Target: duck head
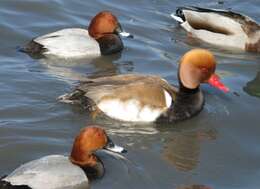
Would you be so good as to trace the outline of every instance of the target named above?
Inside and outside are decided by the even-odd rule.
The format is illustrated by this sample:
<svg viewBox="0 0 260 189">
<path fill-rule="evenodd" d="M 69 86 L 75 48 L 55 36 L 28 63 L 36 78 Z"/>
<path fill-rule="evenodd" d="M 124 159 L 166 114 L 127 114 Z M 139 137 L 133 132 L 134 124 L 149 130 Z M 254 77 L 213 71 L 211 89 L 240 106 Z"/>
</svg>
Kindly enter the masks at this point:
<svg viewBox="0 0 260 189">
<path fill-rule="evenodd" d="M 117 18 L 111 12 L 107 11 L 102 11 L 95 16 L 90 23 L 88 29 L 90 36 L 96 39 L 96 40 L 108 34 L 119 34 L 124 37 L 133 37 L 132 35 L 126 32 L 124 32 Z"/>
<path fill-rule="evenodd" d="M 84 169 L 87 175 L 89 176 L 88 174 L 89 170 L 93 169 L 92 170 L 91 172 L 96 172 L 97 176 L 102 176 L 104 173 L 104 169 L 103 164 L 99 158 L 94 154 L 95 151 L 103 149 L 108 150 L 113 152 L 122 153 L 126 152 L 126 150 L 125 149 L 114 144 L 111 139 L 107 136 L 106 132 L 101 128 L 97 126 L 88 126 L 80 131 L 79 135 L 75 138 L 72 150 L 70 156 L 70 160 L 72 163 L 77 165 Z"/>
<path fill-rule="evenodd" d="M 194 89 L 198 88 L 201 83 L 208 83 L 213 86 L 225 92 L 228 92 L 229 90 L 220 80 L 218 76 L 214 73 L 216 68 L 216 61 L 214 56 L 210 51 L 202 49 L 194 49 L 189 51 L 181 58 L 179 70 L 179 74 L 180 84 L 186 88 L 190 89 Z"/>
</svg>

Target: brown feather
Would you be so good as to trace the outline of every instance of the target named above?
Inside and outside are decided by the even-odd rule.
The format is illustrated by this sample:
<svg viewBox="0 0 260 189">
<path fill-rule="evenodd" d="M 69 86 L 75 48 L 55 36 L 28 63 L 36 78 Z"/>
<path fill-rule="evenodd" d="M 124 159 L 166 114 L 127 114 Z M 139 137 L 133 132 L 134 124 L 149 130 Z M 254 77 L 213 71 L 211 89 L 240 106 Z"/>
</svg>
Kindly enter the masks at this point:
<svg viewBox="0 0 260 189">
<path fill-rule="evenodd" d="M 85 96 L 92 99 L 97 104 L 103 100 L 112 99 L 119 99 L 122 101 L 126 101 L 131 99 L 135 99 L 139 101 L 142 107 L 143 106 L 148 104 L 153 107 L 162 108 L 166 106 L 165 96 L 163 90 L 165 90 L 171 95 L 173 99 L 175 99 L 175 95 L 178 91 L 177 88 L 170 85 L 159 77 L 157 76 L 140 75 L 134 74 L 130 74 L 126 75 L 122 75 L 107 77 L 99 78 L 82 83 L 77 89 L 86 91 Z"/>
</svg>

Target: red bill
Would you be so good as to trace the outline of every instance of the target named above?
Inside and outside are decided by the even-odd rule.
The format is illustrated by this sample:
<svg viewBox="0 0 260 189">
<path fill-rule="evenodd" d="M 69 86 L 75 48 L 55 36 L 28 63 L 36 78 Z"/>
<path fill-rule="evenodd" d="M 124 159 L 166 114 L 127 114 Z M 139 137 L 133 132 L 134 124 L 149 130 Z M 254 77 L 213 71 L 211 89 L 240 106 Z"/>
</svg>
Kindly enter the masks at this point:
<svg viewBox="0 0 260 189">
<path fill-rule="evenodd" d="M 216 74 L 212 74 L 212 75 L 208 81 L 209 84 L 214 87 L 220 90 L 221 90 L 226 93 L 230 91 L 230 89 L 223 84 L 220 80 L 220 77 Z"/>
</svg>

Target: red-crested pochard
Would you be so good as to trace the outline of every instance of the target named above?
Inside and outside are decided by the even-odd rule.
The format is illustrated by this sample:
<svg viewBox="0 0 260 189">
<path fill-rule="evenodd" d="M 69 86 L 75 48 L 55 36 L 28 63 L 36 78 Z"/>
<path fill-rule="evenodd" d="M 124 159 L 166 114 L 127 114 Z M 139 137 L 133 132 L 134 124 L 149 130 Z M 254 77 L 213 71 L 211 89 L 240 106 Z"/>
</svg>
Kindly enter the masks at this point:
<svg viewBox="0 0 260 189">
<path fill-rule="evenodd" d="M 80 104 L 90 111 L 95 115 L 102 112 L 106 115 L 117 120 L 133 122 L 152 122 L 162 120 L 170 122 L 187 119 L 197 114 L 202 110 L 204 103 L 203 95 L 199 87 L 201 83 L 208 83 L 227 93 L 228 88 L 223 85 L 215 74 L 216 62 L 214 55 L 210 51 L 202 49 L 194 49 L 186 53 L 180 60 L 178 76 L 179 78 L 179 89 L 171 85 L 165 80 L 157 76 L 133 74 L 120 75 L 93 79 L 87 79 L 80 84 L 72 93 L 66 94 L 59 97 L 60 100 L 67 103 Z"/>
</svg>

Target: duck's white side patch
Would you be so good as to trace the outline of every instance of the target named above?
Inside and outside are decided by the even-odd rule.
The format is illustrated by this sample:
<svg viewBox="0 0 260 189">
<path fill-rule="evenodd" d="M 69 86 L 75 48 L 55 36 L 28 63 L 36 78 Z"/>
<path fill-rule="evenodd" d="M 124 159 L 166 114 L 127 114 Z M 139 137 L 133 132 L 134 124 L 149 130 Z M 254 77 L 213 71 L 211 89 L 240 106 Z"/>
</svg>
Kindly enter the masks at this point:
<svg viewBox="0 0 260 189">
<path fill-rule="evenodd" d="M 198 12 L 190 10 L 184 10 L 183 12 L 187 21 L 189 22 L 191 21 L 203 24 L 205 24 L 209 25 L 213 27 L 226 29 L 228 31 L 234 34 L 239 34 L 244 33 L 243 29 L 241 28 L 241 24 L 236 20 L 226 16 L 221 15 L 216 13 Z"/>
<path fill-rule="evenodd" d="M 56 189 L 61 188 L 59 189 L 72 188 L 88 188 L 89 184 L 88 179 L 83 171 L 80 167 L 73 164 L 70 161 L 67 157 L 60 155 L 49 155 L 22 165 L 13 171 L 10 175 L 2 180 L 9 182 L 13 185 L 26 185 L 34 189 Z"/>
<path fill-rule="evenodd" d="M 166 103 L 167 108 L 171 108 L 170 107 L 172 103 L 172 98 L 169 93 L 165 90 L 164 91 L 164 92 Z"/>
<path fill-rule="evenodd" d="M 44 46 L 47 50 L 44 54 L 47 55 L 54 55 L 59 57 L 68 58 L 83 57 L 87 56 L 96 57 L 101 55 L 100 50 L 99 44 L 96 40 L 89 36 L 88 32 L 86 29 L 76 28 L 66 28 L 68 29 L 64 29 L 45 35 L 41 36 L 33 40 L 36 42 Z"/>
<path fill-rule="evenodd" d="M 192 37 L 197 38 L 209 44 L 213 44 L 214 45 L 232 49 L 244 49 L 245 43 L 247 39 L 247 36 L 243 30 L 240 23 L 233 19 L 214 13 L 202 13 L 190 10 L 185 10 L 184 13 L 185 17 L 187 21 L 186 21 L 180 25 L 184 28 L 184 29 L 192 34 Z M 229 32 L 232 33 L 228 35 L 228 34 L 213 32 L 209 30 L 205 29 L 196 29 L 192 27 L 189 23 L 190 21 L 203 24 L 211 26 L 214 28 L 224 29 Z"/>
<path fill-rule="evenodd" d="M 117 99 L 114 99 L 110 100 L 105 100 L 99 103 L 98 104 L 98 108 L 110 117 L 124 121 L 135 122 L 152 122 L 156 120 L 161 114 L 164 110 L 164 109 L 157 108 L 153 108 L 148 105 L 144 106 L 140 106 L 140 104 L 137 100 L 133 99 L 126 101 L 121 101 Z"/>
</svg>

